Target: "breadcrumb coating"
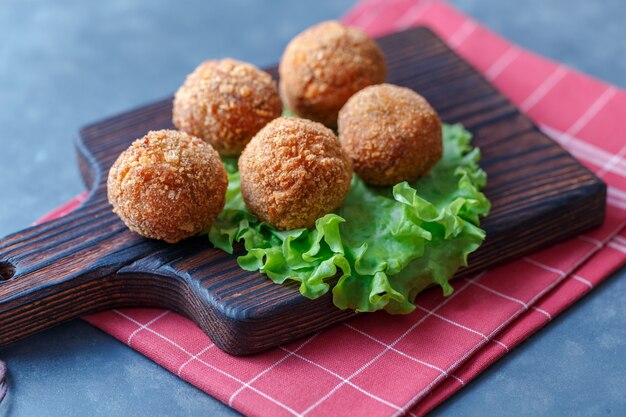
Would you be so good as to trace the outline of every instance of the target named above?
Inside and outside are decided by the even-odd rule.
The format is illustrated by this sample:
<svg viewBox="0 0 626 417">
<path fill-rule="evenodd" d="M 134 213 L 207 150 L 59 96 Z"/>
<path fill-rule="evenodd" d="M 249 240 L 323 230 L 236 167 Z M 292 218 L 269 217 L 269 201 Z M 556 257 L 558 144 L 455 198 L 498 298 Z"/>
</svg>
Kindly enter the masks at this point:
<svg viewBox="0 0 626 417">
<path fill-rule="evenodd" d="M 174 130 L 150 131 L 143 137 L 133 142 L 131 146 L 120 155 L 109 171 L 108 182 L 108 198 L 114 211 L 131 230 L 145 237 L 163 240 L 170 243 L 174 243 L 208 229 L 224 207 L 227 184 L 227 174 L 218 154 L 211 146 L 200 139 Z"/>
<path fill-rule="evenodd" d="M 275 118 L 281 116 L 282 106 L 276 83 L 269 74 L 250 64 L 230 59 L 204 61 L 190 74 L 175 95 L 173 106 L 173 123 L 178 129 L 207 141 L 223 156 L 234 156 L 239 155 L 247 143 L 262 127 Z"/>
<path fill-rule="evenodd" d="M 281 117 L 271 122 L 252 139 L 242 154 L 238 162 L 241 179 L 241 191 L 248 209 L 262 220 L 282 230 L 313 226 L 316 220 L 324 215 L 333 211 L 341 205 L 349 189 L 352 173 L 352 167 L 349 159 L 342 150 L 338 140 L 332 131 L 319 123 L 304 119 Z"/>
<path fill-rule="evenodd" d="M 442 129 L 441 122 L 436 112 L 424 98 L 410 89 L 389 84 L 382 84 L 365 88 L 350 98 L 339 114 L 338 125 L 339 138 L 343 148 L 352 160 L 355 172 L 367 183 L 378 186 L 389 186 L 404 181 L 413 181 L 426 174 L 442 156 Z"/>
<path fill-rule="evenodd" d="M 353 94 L 367 86 L 384 82 L 387 71 L 385 57 L 377 44 L 360 29 L 345 26 L 336 21 L 327 21 L 311 27 L 297 36 L 288 44 L 279 65 L 280 81 L 280 93 L 284 104 L 294 113 L 302 117 L 314 120 L 332 128 L 337 127 L 337 116 L 340 109 Z"/>
</svg>

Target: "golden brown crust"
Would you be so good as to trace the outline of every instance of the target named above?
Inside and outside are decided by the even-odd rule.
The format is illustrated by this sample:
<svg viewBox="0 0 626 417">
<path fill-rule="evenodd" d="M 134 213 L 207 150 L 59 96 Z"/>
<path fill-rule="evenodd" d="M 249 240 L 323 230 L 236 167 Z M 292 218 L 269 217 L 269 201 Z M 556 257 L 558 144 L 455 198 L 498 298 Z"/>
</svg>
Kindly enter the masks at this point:
<svg viewBox="0 0 626 417">
<path fill-rule="evenodd" d="M 345 26 L 336 21 L 327 21 L 314 26 L 301 33 L 288 44 L 279 64 L 280 82 L 280 93 L 285 106 L 299 116 L 318 121 L 331 128 L 336 128 L 338 111 L 353 94 L 367 86 L 384 82 L 387 70 L 384 55 L 378 46 L 360 29 Z"/>
<path fill-rule="evenodd" d="M 350 160 L 345 154 L 333 132 L 319 123 L 303 119 L 282 117 L 271 122 L 252 139 L 240 157 L 238 165 L 241 177 L 241 190 L 248 209 L 262 220 L 282 230 L 304 227 L 312 227 L 317 219 L 339 207 L 348 191 L 350 186 L 352 171 Z"/>
<path fill-rule="evenodd" d="M 281 115 L 282 107 L 276 83 L 269 74 L 250 64 L 230 59 L 224 59 L 219 61 L 205 61 L 190 74 L 176 93 L 173 105 L 173 123 L 178 129 L 209 142 L 222 156 L 238 156 L 251 138 L 268 122 Z"/>
<path fill-rule="evenodd" d="M 108 197 L 114 211 L 131 230 L 145 237 L 164 240 L 173 243 L 199 233 L 209 227 L 224 207 L 227 184 L 227 174 L 218 154 L 210 145 L 199 139 L 182 132 L 171 130 L 150 131 L 143 137 L 134 141 L 130 147 L 120 155 L 110 170 L 108 178 Z"/>
<path fill-rule="evenodd" d="M 379 186 L 393 185 L 402 181 L 413 181 L 427 173 L 442 156 L 442 132 L 441 122 L 436 112 L 422 96 L 407 88 L 386 84 L 382 84 L 365 88 L 353 96 L 340 111 L 338 122 L 339 137 L 343 148 L 353 161 L 354 171 L 367 183 Z"/>
</svg>

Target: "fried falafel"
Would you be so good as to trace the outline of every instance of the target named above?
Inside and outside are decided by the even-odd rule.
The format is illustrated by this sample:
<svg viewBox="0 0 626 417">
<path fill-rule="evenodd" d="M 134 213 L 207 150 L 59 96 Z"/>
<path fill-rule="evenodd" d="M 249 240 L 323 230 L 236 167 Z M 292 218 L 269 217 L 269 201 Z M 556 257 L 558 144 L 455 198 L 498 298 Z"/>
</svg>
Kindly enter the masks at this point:
<svg viewBox="0 0 626 417">
<path fill-rule="evenodd" d="M 381 50 L 373 40 L 361 29 L 346 26 L 336 21 L 327 21 L 316 25 L 306 30 L 291 40 L 284 52 L 279 65 L 280 83 L 280 94 L 286 107 L 296 115 L 319 122 L 333 129 L 337 126 L 337 116 L 340 109 L 353 94 L 367 86 L 384 82 L 387 70 L 385 58 Z"/>
<path fill-rule="evenodd" d="M 282 106 L 276 83 L 269 74 L 250 64 L 230 59 L 217 60 L 208 60 L 199 65 L 186 79 L 183 85 L 176 92 L 173 104 L 173 123 L 180 130 L 209 142 L 222 156 L 238 156 L 253 136 L 270 121 L 281 115 Z"/>
<path fill-rule="evenodd" d="M 352 172 L 351 163 L 333 132 L 319 123 L 304 119 L 281 117 L 269 123 L 252 139 L 243 152 L 238 163 L 241 180 L 241 192 L 248 209 L 262 220 L 282 230 L 313 226 L 317 219 L 339 207 L 342 203 L 350 187 Z"/>
<path fill-rule="evenodd" d="M 355 173 L 369 184 L 377 186 L 389 186 L 404 181 L 412 182 L 429 172 L 442 156 L 442 125 L 437 113 L 423 97 L 410 89 L 389 84 L 381 84 L 365 88 L 351 97 L 339 113 L 338 126 L 339 138 L 343 148 L 352 160 Z"/>
<path fill-rule="evenodd" d="M 173 130 L 149 131 L 145 136 L 134 141 L 131 146 L 120 155 L 110 170 L 107 184 L 109 202 L 113 205 L 113 210 L 131 230 L 145 237 L 163 240 L 170 243 L 174 243 L 208 229 L 224 206 L 227 183 L 227 174 L 218 154 L 208 143 L 184 133 Z"/>
</svg>

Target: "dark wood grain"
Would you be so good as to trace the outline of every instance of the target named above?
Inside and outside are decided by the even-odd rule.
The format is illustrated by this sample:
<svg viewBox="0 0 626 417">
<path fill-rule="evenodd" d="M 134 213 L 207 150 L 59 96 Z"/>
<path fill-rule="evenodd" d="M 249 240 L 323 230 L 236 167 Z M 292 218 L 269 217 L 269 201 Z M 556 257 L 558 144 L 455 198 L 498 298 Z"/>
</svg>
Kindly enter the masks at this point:
<svg viewBox="0 0 626 417">
<path fill-rule="evenodd" d="M 65 217 L 11 235 L 0 241 L 0 344 L 6 344 L 89 312 L 125 306 L 161 306 L 181 312 L 196 322 L 221 349 L 236 355 L 253 353 L 322 329 L 352 316 L 352 312 L 339 310 L 333 306 L 330 294 L 312 301 L 300 296 L 296 284 L 276 285 L 260 274 L 241 270 L 232 256 L 211 247 L 206 237 L 197 237 L 175 245 L 144 239 L 129 232 L 111 211 L 106 199 L 106 172 L 117 156 L 135 139 L 150 130 L 171 127 L 171 101 L 164 100 L 83 128 L 76 143 L 82 175 L 91 191 L 87 200 L 79 209 Z M 485 191 L 493 205 L 492 213 L 484 222 L 487 238 L 483 246 L 470 257 L 470 266 L 457 274 L 468 275 L 550 245 L 601 224 L 604 218 L 606 186 L 555 143 L 544 135 L 490 84 L 427 29 L 419 28 L 378 39 L 389 60 L 389 82 L 410 87 L 425 96 L 448 123 L 460 122 L 475 135 L 474 143 L 482 149 L 481 165 L 488 173 L 489 183 Z"/>
</svg>

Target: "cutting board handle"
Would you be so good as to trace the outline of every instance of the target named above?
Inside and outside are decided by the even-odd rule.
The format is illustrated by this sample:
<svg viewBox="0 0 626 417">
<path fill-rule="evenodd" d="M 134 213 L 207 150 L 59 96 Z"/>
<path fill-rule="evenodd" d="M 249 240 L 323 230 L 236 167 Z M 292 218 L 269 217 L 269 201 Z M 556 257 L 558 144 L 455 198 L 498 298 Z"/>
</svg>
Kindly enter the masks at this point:
<svg viewBox="0 0 626 417">
<path fill-rule="evenodd" d="M 138 305 L 143 304 L 124 297 L 124 291 L 114 274 L 123 266 L 146 253 L 147 246 L 154 245 L 151 241 L 137 237 L 128 237 L 129 231 L 116 217 L 110 215 L 110 207 L 104 199 L 97 201 L 89 199 L 81 207 L 65 216 L 15 233 L 0 240 L 0 345 L 4 345 L 69 320 L 94 311 L 131 304 Z"/>
</svg>

